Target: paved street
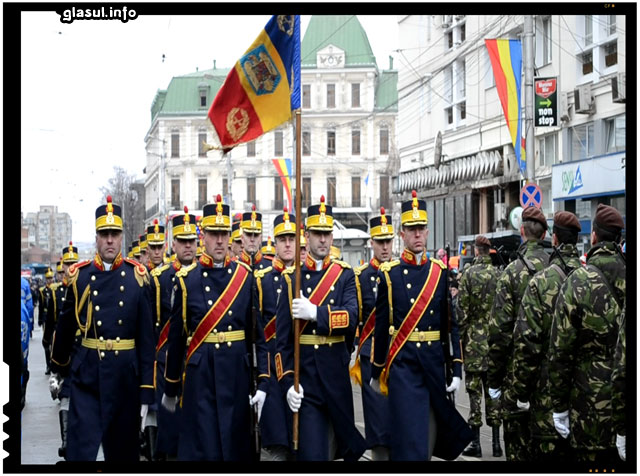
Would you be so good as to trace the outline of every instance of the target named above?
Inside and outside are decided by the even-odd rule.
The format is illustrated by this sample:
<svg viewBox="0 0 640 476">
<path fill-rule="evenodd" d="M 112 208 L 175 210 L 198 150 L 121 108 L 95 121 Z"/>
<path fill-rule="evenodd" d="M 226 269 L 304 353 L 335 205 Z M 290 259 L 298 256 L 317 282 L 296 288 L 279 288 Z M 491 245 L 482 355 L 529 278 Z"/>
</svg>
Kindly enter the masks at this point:
<svg viewBox="0 0 640 476">
<path fill-rule="evenodd" d="M 44 350 L 41 343 L 43 330 L 36 325 L 30 345 L 29 362 L 30 378 L 27 389 L 26 403 L 22 416 L 22 447 L 21 452 L 22 464 L 53 464 L 61 459 L 58 455 L 58 448 L 61 442 L 58 419 L 59 403 L 52 400 L 48 388 L 48 378 L 45 374 Z M 481 429 L 481 443 L 483 451 L 483 458 L 475 458 L 460 456 L 456 461 L 504 461 L 506 457 L 497 458 L 491 457 L 491 429 L 484 425 Z M 364 426 L 360 390 L 359 386 L 353 386 L 356 423 L 359 430 L 364 434 Z M 467 395 L 464 391 L 464 380 L 461 384 L 462 390 L 457 397 L 457 408 L 465 419 L 468 415 L 469 407 Z M 371 458 L 368 450 L 362 459 L 367 460 Z"/>
</svg>

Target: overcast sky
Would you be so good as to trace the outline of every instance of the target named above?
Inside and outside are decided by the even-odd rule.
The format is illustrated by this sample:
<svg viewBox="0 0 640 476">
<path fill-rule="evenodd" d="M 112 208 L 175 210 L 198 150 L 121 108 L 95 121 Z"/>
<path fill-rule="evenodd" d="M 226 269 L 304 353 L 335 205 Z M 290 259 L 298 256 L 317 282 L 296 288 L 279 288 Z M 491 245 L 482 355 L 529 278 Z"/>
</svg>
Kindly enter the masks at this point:
<svg viewBox="0 0 640 476">
<path fill-rule="evenodd" d="M 21 104 L 22 108 L 21 167 L 21 212 L 37 212 L 40 205 L 57 205 L 59 211 L 70 213 L 73 223 L 73 240 L 79 242 L 95 240 L 94 213 L 101 200 L 100 187 L 106 186 L 116 164 L 142 179 L 145 165 L 144 137 L 151 124 L 150 108 L 157 89 L 166 89 L 172 77 L 211 68 L 215 59 L 218 68 L 230 68 L 250 45 L 269 19 L 269 15 L 245 16 L 193 16 L 165 15 L 141 16 L 126 23 L 118 21 L 75 21 L 71 24 L 63 23 L 56 12 L 23 12 L 21 22 Z M 397 20 L 395 15 L 358 16 L 371 44 L 380 69 L 389 68 L 388 55 L 398 56 L 392 51 L 398 48 Z M 302 35 L 306 30 L 310 16 L 301 16 Z"/>
</svg>

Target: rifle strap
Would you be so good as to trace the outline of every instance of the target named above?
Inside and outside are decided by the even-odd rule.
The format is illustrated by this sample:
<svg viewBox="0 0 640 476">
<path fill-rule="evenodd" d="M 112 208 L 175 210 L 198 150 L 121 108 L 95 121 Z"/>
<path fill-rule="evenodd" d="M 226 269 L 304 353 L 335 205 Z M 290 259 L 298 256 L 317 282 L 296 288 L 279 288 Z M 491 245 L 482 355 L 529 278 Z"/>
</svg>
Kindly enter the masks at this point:
<svg viewBox="0 0 640 476">
<path fill-rule="evenodd" d="M 562 268 L 562 267 L 555 263 L 554 263 L 549 267 L 555 269 L 558 273 L 560 275 L 561 281 L 564 281 L 565 280 L 567 275 L 566 274 Z"/>
<path fill-rule="evenodd" d="M 592 271 L 597 273 L 601 279 L 606 285 L 609 291 L 614 299 L 618 305 L 619 309 L 622 310 L 623 308 L 623 303 L 620 299 L 615 289 L 609 281 L 601 270 L 597 267 L 591 264 L 587 264 L 586 266 L 588 270 Z"/>
</svg>

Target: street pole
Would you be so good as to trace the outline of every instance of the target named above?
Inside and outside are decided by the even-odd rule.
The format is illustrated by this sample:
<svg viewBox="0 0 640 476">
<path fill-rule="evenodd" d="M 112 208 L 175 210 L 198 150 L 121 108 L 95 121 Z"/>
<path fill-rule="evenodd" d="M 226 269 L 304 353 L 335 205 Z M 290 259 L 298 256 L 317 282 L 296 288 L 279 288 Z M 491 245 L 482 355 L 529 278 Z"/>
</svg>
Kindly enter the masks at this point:
<svg viewBox="0 0 640 476">
<path fill-rule="evenodd" d="M 533 124 L 534 120 L 533 86 L 534 78 L 533 29 L 533 15 L 524 15 L 524 77 L 525 87 L 524 91 L 525 97 L 525 146 L 526 168 L 526 182 L 533 182 L 535 177 L 535 137 Z"/>
</svg>

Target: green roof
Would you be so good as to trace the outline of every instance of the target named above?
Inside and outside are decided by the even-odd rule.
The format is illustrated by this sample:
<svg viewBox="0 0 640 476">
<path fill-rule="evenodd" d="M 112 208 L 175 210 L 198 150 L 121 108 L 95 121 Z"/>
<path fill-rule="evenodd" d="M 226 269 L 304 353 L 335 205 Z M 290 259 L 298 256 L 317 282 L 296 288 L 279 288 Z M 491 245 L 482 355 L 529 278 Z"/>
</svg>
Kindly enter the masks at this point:
<svg viewBox="0 0 640 476">
<path fill-rule="evenodd" d="M 313 15 L 306 30 L 301 47 L 301 68 L 316 68 L 317 52 L 331 44 L 345 51 L 345 67 L 377 66 L 375 57 L 373 53 L 366 33 L 355 15 Z"/>
<path fill-rule="evenodd" d="M 205 115 L 229 72 L 230 68 L 210 69 L 173 77 L 167 89 L 158 91 L 151 106 L 152 122 L 157 115 L 165 116 L 172 115 Z M 200 90 L 205 90 L 207 94 L 207 102 L 205 107 L 200 105 Z"/>
<path fill-rule="evenodd" d="M 375 109 L 378 111 L 387 111 L 398 112 L 398 91 L 397 87 L 398 79 L 398 71 L 388 70 L 381 73 L 378 79 L 376 90 L 376 94 Z"/>
</svg>

